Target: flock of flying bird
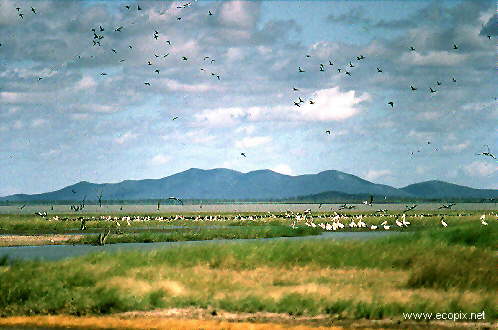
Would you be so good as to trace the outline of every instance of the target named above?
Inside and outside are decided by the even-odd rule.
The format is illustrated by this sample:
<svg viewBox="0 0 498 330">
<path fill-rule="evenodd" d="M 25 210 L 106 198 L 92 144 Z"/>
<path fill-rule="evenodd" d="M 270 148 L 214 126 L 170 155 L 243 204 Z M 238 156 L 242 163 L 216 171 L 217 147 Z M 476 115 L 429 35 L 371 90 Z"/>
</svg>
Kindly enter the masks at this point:
<svg viewBox="0 0 498 330">
<path fill-rule="evenodd" d="M 356 61 L 354 65 L 353 60 L 349 60 L 341 67 L 336 68 L 338 74 L 344 71 L 344 75 L 351 77 L 352 68 L 359 66 L 360 62 L 364 60 L 366 57 L 360 54 L 359 56 L 356 56 Z M 319 68 L 318 72 L 326 72 L 326 66 L 332 68 L 335 64 L 329 59 L 328 64 L 319 63 L 319 65 L 313 64 L 311 65 Z M 439 91 L 436 86 L 444 85 L 441 81 L 437 80 L 435 86 L 431 86 L 427 89 L 431 95 Z M 487 151 L 475 154 L 478 155 L 488 156 L 494 159 L 497 159 L 491 152 L 488 145 L 484 145 L 487 149 Z M 300 108 L 302 103 L 303 104 L 307 103 L 299 95 L 297 100 L 292 102 L 295 106 Z M 297 71 L 299 73 L 306 73 L 308 69 L 303 69 L 302 66 L 298 66 Z M 376 73 L 381 74 L 385 71 L 381 68 L 376 66 Z M 395 101 L 391 101 L 387 102 L 387 105 L 394 109 Z M 410 89 L 413 93 L 420 88 L 410 85 Z M 459 49 L 459 45 L 453 44 L 452 49 L 455 51 Z M 416 49 L 411 45 L 407 51 L 416 52 Z M 300 88 L 292 87 L 292 92 L 299 92 Z M 308 103 L 312 105 L 317 102 L 309 98 Z M 308 59 L 312 58 L 312 55 L 306 53 L 305 58 Z M 456 83 L 457 81 L 455 77 L 451 77 L 451 82 Z M 328 129 L 324 132 L 329 135 L 330 135 L 332 131 Z M 414 156 L 415 152 L 412 151 L 409 155 Z M 487 35 L 487 39 L 491 39 L 491 35 Z M 434 148 L 434 151 L 439 151 L 439 148 Z M 427 144 L 432 144 L 429 140 Z M 420 148 L 417 152 L 417 153 L 421 152 Z"/>
</svg>

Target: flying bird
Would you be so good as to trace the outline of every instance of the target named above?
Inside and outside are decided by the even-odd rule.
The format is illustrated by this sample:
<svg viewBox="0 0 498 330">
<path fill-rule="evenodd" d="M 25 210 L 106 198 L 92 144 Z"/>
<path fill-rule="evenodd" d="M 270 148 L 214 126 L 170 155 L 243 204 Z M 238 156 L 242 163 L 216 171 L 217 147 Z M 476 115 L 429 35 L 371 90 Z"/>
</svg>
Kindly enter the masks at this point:
<svg viewBox="0 0 498 330">
<path fill-rule="evenodd" d="M 455 44 L 453 44 L 453 49 L 456 50 L 458 49 L 458 46 Z"/>
<path fill-rule="evenodd" d="M 456 80 L 453 76 L 452 81 L 452 82 L 456 82 Z"/>
<path fill-rule="evenodd" d="M 430 88 L 430 93 L 434 93 L 438 91 L 436 90 L 432 90 L 434 89 Z"/>
<path fill-rule="evenodd" d="M 177 119 L 179 118 L 176 116 L 172 118 L 172 122 L 173 121 Z"/>
<path fill-rule="evenodd" d="M 182 60 L 186 61 L 189 59 L 187 57 L 183 56 L 182 55 Z"/>
<path fill-rule="evenodd" d="M 334 65 L 333 64 L 330 60 L 328 61 L 330 66 Z"/>
<path fill-rule="evenodd" d="M 383 71 L 379 68 L 377 66 L 377 72 L 382 73 Z"/>
<path fill-rule="evenodd" d="M 21 17 L 22 20 L 23 18 L 23 14 L 21 13 L 20 12 L 19 17 Z"/>
<path fill-rule="evenodd" d="M 151 86 L 149 82 L 145 82 L 144 85 Z"/>
<path fill-rule="evenodd" d="M 300 104 L 298 102 L 294 102 L 294 106 L 295 105 L 298 107 L 300 107 Z"/>
<path fill-rule="evenodd" d="M 111 49 L 112 52 L 116 53 L 116 50 L 115 49 Z"/>
<path fill-rule="evenodd" d="M 299 97 L 298 96 L 299 102 L 300 103 L 304 103 L 304 101 Z"/>
<path fill-rule="evenodd" d="M 245 153 L 244 154 L 242 151 L 241 156 L 246 157 L 247 157 Z"/>
<path fill-rule="evenodd" d="M 415 51 L 415 49 L 412 45 L 410 48 L 410 51 Z"/>
<path fill-rule="evenodd" d="M 310 100 L 309 102 L 310 104 L 314 104 L 316 103 L 312 100 Z"/>
<path fill-rule="evenodd" d="M 387 103 L 389 104 L 387 105 L 391 105 L 392 108 L 394 105 L 393 101 L 391 101 Z"/>
<path fill-rule="evenodd" d="M 303 71 L 301 67 L 298 67 L 298 71 L 302 73 L 302 72 L 306 72 L 304 70 Z"/>
<path fill-rule="evenodd" d="M 153 72 L 156 72 L 158 74 L 161 72 L 159 71 L 161 70 L 157 69 Z"/>
<path fill-rule="evenodd" d="M 36 14 L 36 12 L 35 8 L 31 7 L 31 11 L 35 14 Z"/>
<path fill-rule="evenodd" d="M 418 89 L 412 86 L 410 86 L 411 90 L 414 91 Z"/>
<path fill-rule="evenodd" d="M 115 29 L 116 32 L 121 32 L 121 31 L 123 27 L 124 26 L 121 26 Z"/>
<path fill-rule="evenodd" d="M 330 135 L 331 133 L 331 131 L 330 130 L 326 130 L 325 133 Z"/>
<path fill-rule="evenodd" d="M 496 157 L 491 153 L 488 145 L 483 145 L 487 147 L 487 152 L 478 153 L 475 155 L 479 155 L 488 156 L 494 159 L 496 159 Z"/>
<path fill-rule="evenodd" d="M 442 85 L 442 83 L 438 81 L 436 82 L 438 86 Z"/>
<path fill-rule="evenodd" d="M 346 70 L 345 74 L 351 76 L 351 73 L 347 71 Z"/>
<path fill-rule="evenodd" d="M 130 8 L 130 6 L 128 5 L 123 6 L 129 10 Z"/>
<path fill-rule="evenodd" d="M 211 11 L 208 11 L 208 15 L 211 16 L 213 15 Z"/>
<path fill-rule="evenodd" d="M 299 89 L 294 87 L 293 86 L 293 91 L 299 91 Z"/>
<path fill-rule="evenodd" d="M 105 31 L 103 30 L 105 29 L 101 26 L 99 26 L 100 33 L 101 32 Z"/>
<path fill-rule="evenodd" d="M 137 10 L 142 10 L 142 9 L 138 4 L 137 6 Z"/>
</svg>

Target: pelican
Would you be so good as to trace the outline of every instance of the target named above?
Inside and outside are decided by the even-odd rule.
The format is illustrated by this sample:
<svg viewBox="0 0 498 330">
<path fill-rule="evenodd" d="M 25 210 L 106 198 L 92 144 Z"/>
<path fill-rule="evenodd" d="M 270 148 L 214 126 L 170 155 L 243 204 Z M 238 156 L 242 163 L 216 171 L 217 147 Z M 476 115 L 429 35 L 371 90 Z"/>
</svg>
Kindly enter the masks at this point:
<svg viewBox="0 0 498 330">
<path fill-rule="evenodd" d="M 488 224 L 485 220 L 485 214 L 483 214 L 480 218 L 481 224 L 487 226 Z"/>
</svg>

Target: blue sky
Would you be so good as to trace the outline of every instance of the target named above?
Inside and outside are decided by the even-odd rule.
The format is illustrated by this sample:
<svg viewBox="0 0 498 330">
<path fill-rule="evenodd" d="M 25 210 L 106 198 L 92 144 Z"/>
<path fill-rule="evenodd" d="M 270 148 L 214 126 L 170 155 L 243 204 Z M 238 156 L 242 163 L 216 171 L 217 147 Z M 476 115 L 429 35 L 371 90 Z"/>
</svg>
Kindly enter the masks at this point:
<svg viewBox="0 0 498 330">
<path fill-rule="evenodd" d="M 141 1 L 139 12 L 135 1 L 0 1 L 0 196 L 16 193 L 36 193 L 50 191 L 84 180 L 94 182 L 116 182 L 127 179 L 159 178 L 193 167 L 206 169 L 224 167 L 245 172 L 265 168 L 292 175 L 305 174 L 334 169 L 357 175 L 371 181 L 399 187 L 426 180 L 437 179 L 479 188 L 498 188 L 497 160 L 477 154 L 488 149 L 497 154 L 496 65 L 496 31 L 492 20 L 496 7 L 493 1 L 196 1 L 186 8 L 176 9 L 189 2 Z M 101 46 L 93 46 L 93 27 L 101 37 Z M 153 38 L 154 31 L 159 31 L 158 41 Z M 15 7 L 25 15 L 21 20 Z M 305 102 L 294 106 L 299 97 Z M 299 74 L 298 66 L 307 71 Z M 123 25 L 122 32 L 113 31 Z"/>
</svg>

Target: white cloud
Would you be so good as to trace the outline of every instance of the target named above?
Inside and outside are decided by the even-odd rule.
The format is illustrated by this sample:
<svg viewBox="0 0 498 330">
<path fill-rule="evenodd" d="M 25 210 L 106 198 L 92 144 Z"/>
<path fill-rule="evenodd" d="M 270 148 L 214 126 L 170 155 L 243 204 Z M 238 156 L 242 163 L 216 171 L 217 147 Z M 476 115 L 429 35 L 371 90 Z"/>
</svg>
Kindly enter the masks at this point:
<svg viewBox="0 0 498 330">
<path fill-rule="evenodd" d="M 245 110 L 242 108 L 228 108 L 208 109 L 194 115 L 195 120 L 204 126 L 223 127 L 228 127 L 233 126 L 237 124 L 241 118 L 245 116 Z"/>
<path fill-rule="evenodd" d="M 446 145 L 442 147 L 444 151 L 459 152 L 468 148 L 470 144 L 471 143 L 467 141 L 459 144 Z"/>
<path fill-rule="evenodd" d="M 411 52 L 405 53 L 401 56 L 400 60 L 403 64 L 418 65 L 448 66 L 452 66 L 460 64 L 468 58 L 468 55 L 455 53 L 456 52 L 442 51 L 429 51 L 426 55 L 416 52 Z"/>
<path fill-rule="evenodd" d="M 465 166 L 464 167 L 465 172 L 469 175 L 474 176 L 478 176 L 485 177 L 490 175 L 493 174 L 498 171 L 498 166 L 497 166 L 495 161 L 491 162 L 479 161 L 475 161 Z"/>
<path fill-rule="evenodd" d="M 168 163 L 171 159 L 171 157 L 161 154 L 159 154 L 155 156 L 150 160 L 151 164 L 156 165 L 162 165 Z"/>
<path fill-rule="evenodd" d="M 366 180 L 372 181 L 378 179 L 378 178 L 387 176 L 392 174 L 393 173 L 389 170 L 369 170 L 364 176 Z"/>
<path fill-rule="evenodd" d="M 434 120 L 440 118 L 442 114 L 434 111 L 428 111 L 426 112 L 422 112 L 416 115 L 416 118 L 420 120 L 425 120 L 429 121 Z"/>
<path fill-rule="evenodd" d="M 222 87 L 211 84 L 184 84 L 172 79 L 165 79 L 162 81 L 170 91 L 195 92 L 193 93 L 212 91 L 222 91 L 223 89 Z"/>
<path fill-rule="evenodd" d="M 359 109 L 357 107 L 358 104 L 367 100 L 371 97 L 366 93 L 360 96 L 353 90 L 346 92 L 340 92 L 338 87 L 333 88 L 318 90 L 310 97 L 316 104 L 309 104 L 309 102 L 305 102 L 298 111 L 302 120 L 311 121 L 326 121 L 343 120 L 353 116 L 358 113 Z"/>
<path fill-rule="evenodd" d="M 245 126 L 241 126 L 236 129 L 235 132 L 238 133 L 252 134 L 256 130 L 256 126 L 252 125 L 243 125 Z"/>
<path fill-rule="evenodd" d="M 287 175 L 293 175 L 293 172 L 291 168 L 288 164 L 279 164 L 275 166 L 270 169 L 272 170 L 279 173 Z"/>
<path fill-rule="evenodd" d="M 272 141 L 272 138 L 269 136 L 255 136 L 253 137 L 246 137 L 242 139 L 235 142 L 235 146 L 238 148 L 242 149 L 251 148 L 265 144 L 266 144 Z"/>
<path fill-rule="evenodd" d="M 119 144 L 124 144 L 124 143 L 134 139 L 139 136 L 137 134 L 129 131 L 123 134 L 119 137 L 114 139 L 114 143 L 115 142 Z"/>
<path fill-rule="evenodd" d="M 96 82 L 95 81 L 92 77 L 88 76 L 84 76 L 76 85 L 75 88 L 78 90 L 82 90 L 92 88 L 96 86 Z"/>
<path fill-rule="evenodd" d="M 228 1 L 223 3 L 220 12 L 220 18 L 222 22 L 228 25 L 246 28 L 252 27 L 256 23 L 256 19 L 258 15 L 259 10 L 257 10 L 260 4 L 253 3 L 250 1 Z"/>
<path fill-rule="evenodd" d="M 280 105 L 269 107 L 254 106 L 245 108 L 241 107 L 211 109 L 207 109 L 194 116 L 196 121 L 204 125 L 208 125 L 218 127 L 229 127 L 240 123 L 241 119 L 258 122 L 263 121 L 296 121 L 300 122 L 323 121 L 337 121 L 344 120 L 353 116 L 359 112 L 358 104 L 371 98 L 367 93 L 358 96 L 356 91 L 340 92 L 338 87 L 315 91 L 311 97 L 315 104 L 310 104 L 308 99 L 299 107 L 287 105 Z"/>
<path fill-rule="evenodd" d="M 47 123 L 47 120 L 39 118 L 38 119 L 34 119 L 31 123 L 31 127 L 39 127 Z"/>
</svg>

